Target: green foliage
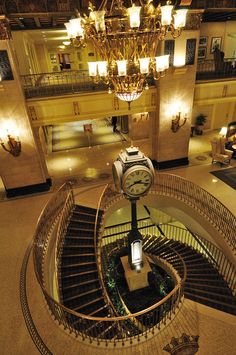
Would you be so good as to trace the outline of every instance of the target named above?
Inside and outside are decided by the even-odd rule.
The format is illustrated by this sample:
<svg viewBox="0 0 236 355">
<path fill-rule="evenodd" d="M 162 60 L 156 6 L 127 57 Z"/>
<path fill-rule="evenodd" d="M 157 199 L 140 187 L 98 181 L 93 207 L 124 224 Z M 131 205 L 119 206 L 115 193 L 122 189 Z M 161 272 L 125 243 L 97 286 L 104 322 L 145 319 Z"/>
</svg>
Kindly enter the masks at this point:
<svg viewBox="0 0 236 355">
<path fill-rule="evenodd" d="M 174 282 L 170 276 L 168 275 L 165 274 L 167 273 L 162 274 L 156 265 L 153 264 L 152 266 L 152 270 L 150 276 L 150 282 L 155 289 L 157 293 L 157 295 L 161 297 L 162 298 L 166 296 L 173 288 L 174 286 Z"/>
<path fill-rule="evenodd" d="M 196 118 L 195 120 L 195 124 L 199 126 L 204 125 L 204 124 L 206 121 L 207 116 L 203 114 L 199 114 Z"/>
</svg>

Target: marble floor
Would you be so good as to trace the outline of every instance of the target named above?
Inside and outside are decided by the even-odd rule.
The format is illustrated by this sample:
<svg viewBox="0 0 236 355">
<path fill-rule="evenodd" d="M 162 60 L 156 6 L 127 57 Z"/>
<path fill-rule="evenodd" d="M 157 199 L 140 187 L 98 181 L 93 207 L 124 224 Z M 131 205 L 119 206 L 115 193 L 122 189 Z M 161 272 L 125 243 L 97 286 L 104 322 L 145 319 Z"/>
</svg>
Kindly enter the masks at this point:
<svg viewBox="0 0 236 355">
<path fill-rule="evenodd" d="M 19 278 L 22 262 L 26 249 L 32 238 L 37 220 L 45 204 L 53 192 L 53 188 L 51 192 L 8 200 L 4 197 L 0 202 L 0 241 L 1 245 L 0 260 L 0 279 L 1 285 L 0 292 L 1 306 L 0 329 L 0 355 L 35 355 L 39 353 L 30 337 L 22 315 L 19 294 Z M 111 350 L 115 353 L 128 355 L 145 354 L 167 354 L 162 350 L 162 346 L 168 343 L 172 336 L 180 336 L 180 331 L 200 335 L 200 348 L 197 354 L 204 355 L 232 355 L 236 347 L 234 334 L 236 329 L 234 316 L 226 316 L 221 311 L 214 311 L 204 306 L 200 307 L 193 303 L 187 302 L 175 322 L 167 329 L 162 338 L 158 336 L 140 345 L 135 345 L 124 350 Z M 84 150 L 73 150 L 61 152 L 46 157 L 50 175 L 54 178 L 54 187 L 59 186 L 61 182 L 70 179 L 75 179 L 74 191 L 78 202 L 96 208 L 98 199 L 105 184 L 111 180 L 111 165 L 114 159 L 127 143 L 121 142 L 112 145 L 99 146 Z M 185 178 L 194 182 L 212 194 L 224 204 L 236 217 L 236 191 L 210 174 L 210 171 L 222 169 L 218 164 L 211 165 L 209 137 L 205 135 L 191 138 L 190 147 L 190 166 L 165 171 Z M 30 305 L 33 319 L 37 326 L 40 334 L 54 355 L 91 354 L 107 354 L 112 352 L 108 349 L 99 349 L 74 340 L 54 323 L 41 296 L 34 274 L 31 259 L 28 278 L 28 289 Z M 138 145 L 145 154 L 149 154 L 149 146 L 145 140 Z M 231 166 L 236 168 L 236 160 L 231 160 Z M 203 156 L 207 159 L 195 159 L 196 156 Z M 186 324 L 182 321 L 186 319 Z M 216 133 L 212 132 L 208 135 Z"/>
</svg>

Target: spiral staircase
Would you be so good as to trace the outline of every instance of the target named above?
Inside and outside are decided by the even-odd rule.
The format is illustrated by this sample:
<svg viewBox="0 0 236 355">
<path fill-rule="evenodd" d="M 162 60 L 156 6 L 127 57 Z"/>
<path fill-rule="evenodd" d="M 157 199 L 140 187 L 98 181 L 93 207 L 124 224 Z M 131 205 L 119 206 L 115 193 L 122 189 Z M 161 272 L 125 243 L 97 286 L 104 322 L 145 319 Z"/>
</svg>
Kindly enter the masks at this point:
<svg viewBox="0 0 236 355">
<path fill-rule="evenodd" d="M 138 221 L 138 227 L 143 237 L 143 249 L 149 261 L 163 268 L 174 280 L 175 286 L 163 299 L 141 311 L 133 313 L 123 304 L 126 312 L 121 314 L 109 295 L 106 283 L 106 273 L 112 253 L 127 245 L 127 234 L 131 227 L 129 222 L 105 229 L 106 213 L 111 209 L 115 211 L 114 206 L 118 207 L 122 197 L 114 191 L 112 187 L 106 186 L 96 209 L 76 204 L 73 190 L 65 183 L 46 206 L 38 223 L 34 238 L 33 253 L 36 276 L 53 317 L 72 334 L 92 343 L 119 346 L 129 345 L 136 341 L 144 340 L 158 331 L 173 319 L 186 298 L 230 314 L 236 315 L 235 288 L 235 267 L 215 245 L 186 229 L 164 222 L 156 226 L 149 217 Z M 157 195 L 177 198 L 203 215 L 226 240 L 230 249 L 235 250 L 234 234 L 236 225 L 236 218 L 210 194 L 193 184 L 173 175 L 161 174 L 158 179 L 159 184 L 154 191 Z M 48 263 L 50 254 L 52 260 Z M 124 303 L 121 296 L 120 301 Z"/>
<path fill-rule="evenodd" d="M 96 210 L 82 206 L 75 205 L 69 221 L 62 249 L 60 265 L 60 289 L 61 301 L 63 305 L 72 310 L 89 316 L 108 317 L 113 316 L 114 313 L 107 303 L 100 280 L 96 262 L 96 245 L 94 242 L 94 230 L 95 226 Z M 218 271 L 203 255 L 184 243 L 169 239 L 159 235 L 145 235 L 143 242 L 143 250 L 151 258 L 157 256 L 172 265 L 182 279 L 183 277 L 183 266 L 180 259 L 184 261 L 186 272 L 186 278 L 184 288 L 184 296 L 192 300 L 231 314 L 236 314 L 236 302 L 231 290 L 228 285 Z M 84 324 L 75 317 L 70 322 L 71 326 L 78 330 L 92 336 L 96 327 L 96 336 L 102 339 L 111 339 L 114 337 L 119 337 L 120 328 L 114 323 L 106 323 L 97 321 L 91 325 L 88 323 Z M 118 238 L 118 242 L 111 243 L 112 248 L 106 245 L 107 252 L 111 255 L 111 248 L 115 249 L 127 244 L 127 237 Z M 99 216 L 98 224 L 100 224 L 102 214 L 100 211 Z M 105 269 L 103 274 L 107 274 Z"/>
</svg>

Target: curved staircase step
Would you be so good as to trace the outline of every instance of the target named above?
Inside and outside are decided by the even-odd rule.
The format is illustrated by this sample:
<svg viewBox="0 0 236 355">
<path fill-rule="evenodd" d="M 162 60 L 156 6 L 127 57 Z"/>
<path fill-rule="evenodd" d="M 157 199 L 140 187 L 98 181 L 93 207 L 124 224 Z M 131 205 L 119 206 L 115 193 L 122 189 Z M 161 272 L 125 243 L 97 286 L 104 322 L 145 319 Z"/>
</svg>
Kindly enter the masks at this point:
<svg viewBox="0 0 236 355">
<path fill-rule="evenodd" d="M 94 288 L 94 284 L 92 288 L 92 289 L 84 291 L 84 292 L 74 294 L 73 296 L 73 294 L 67 297 L 63 297 L 63 301 L 66 302 L 80 298 L 84 298 L 84 297 L 92 294 L 93 293 L 98 293 L 96 292 L 101 291 L 101 287 L 100 286 L 96 288 Z"/>
<path fill-rule="evenodd" d="M 97 278 L 93 278 L 91 279 L 86 279 L 85 281 L 73 283 L 72 284 L 64 285 L 63 288 L 64 292 L 71 289 L 76 288 L 87 285 L 91 283 L 94 284 L 100 280 Z"/>
<path fill-rule="evenodd" d="M 89 314 L 91 313 L 86 313 L 89 312 L 89 306 L 93 305 L 93 306 L 99 302 L 100 301 L 104 301 L 103 296 L 98 296 L 100 297 L 94 298 L 81 305 L 75 307 L 74 310 L 76 311 L 80 311 L 81 313 L 85 312 L 87 312 L 84 314 Z"/>
<path fill-rule="evenodd" d="M 236 306 L 223 301 L 214 301 L 203 295 L 193 295 L 192 293 L 185 291 L 184 293 L 186 297 L 196 302 L 205 304 L 206 305 L 210 307 L 215 308 L 224 312 L 230 313 L 231 314 L 236 315 Z"/>
<path fill-rule="evenodd" d="M 188 282 L 186 279 L 185 286 L 186 288 L 191 289 L 189 288 L 197 290 L 199 289 L 203 291 L 206 291 L 213 292 L 216 294 L 220 294 L 224 293 L 225 296 L 229 296 L 231 297 L 233 296 L 231 291 L 224 286 L 226 285 L 213 285 L 208 282 L 207 284 L 203 282 L 202 281 L 197 283 L 195 282 Z"/>
</svg>

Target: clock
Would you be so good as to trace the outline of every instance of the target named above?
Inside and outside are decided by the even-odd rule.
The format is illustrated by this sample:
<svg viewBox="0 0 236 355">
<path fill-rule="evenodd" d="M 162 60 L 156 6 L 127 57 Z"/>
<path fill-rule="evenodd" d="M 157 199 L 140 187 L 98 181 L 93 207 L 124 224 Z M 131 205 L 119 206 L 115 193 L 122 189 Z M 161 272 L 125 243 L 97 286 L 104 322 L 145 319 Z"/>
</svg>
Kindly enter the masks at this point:
<svg viewBox="0 0 236 355">
<path fill-rule="evenodd" d="M 122 169 L 122 165 L 120 161 L 118 160 L 114 162 L 112 166 L 112 171 L 114 183 L 117 190 L 118 191 L 120 191 L 121 187 L 121 183 Z"/>
<path fill-rule="evenodd" d="M 153 171 L 147 167 L 143 165 L 136 165 L 132 166 L 128 169 L 127 169 L 122 178 L 122 189 L 124 193 L 130 197 L 135 198 L 145 195 L 147 193 L 151 186 L 153 181 Z"/>
</svg>

